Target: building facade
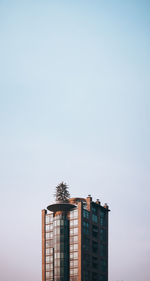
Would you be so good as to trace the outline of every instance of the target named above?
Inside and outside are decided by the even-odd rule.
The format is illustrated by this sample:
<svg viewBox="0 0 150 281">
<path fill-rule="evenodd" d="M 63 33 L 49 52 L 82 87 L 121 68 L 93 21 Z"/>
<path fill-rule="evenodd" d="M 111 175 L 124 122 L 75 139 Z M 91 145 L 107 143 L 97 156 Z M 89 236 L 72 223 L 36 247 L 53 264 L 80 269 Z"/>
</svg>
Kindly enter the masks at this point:
<svg viewBox="0 0 150 281">
<path fill-rule="evenodd" d="M 103 206 L 101 205 L 99 200 L 93 203 L 91 195 L 86 198 L 71 198 L 68 203 L 58 202 L 47 207 L 48 210 L 42 210 L 42 281 L 108 281 L 108 217 L 109 209 L 107 203 Z"/>
</svg>

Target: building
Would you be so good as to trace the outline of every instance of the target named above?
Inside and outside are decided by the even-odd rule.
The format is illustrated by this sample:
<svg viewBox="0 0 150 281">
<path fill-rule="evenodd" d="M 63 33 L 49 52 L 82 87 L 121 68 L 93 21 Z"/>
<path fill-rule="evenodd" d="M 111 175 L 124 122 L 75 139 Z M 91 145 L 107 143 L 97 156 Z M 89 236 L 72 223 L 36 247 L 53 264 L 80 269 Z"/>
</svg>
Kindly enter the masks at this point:
<svg viewBox="0 0 150 281">
<path fill-rule="evenodd" d="M 86 198 L 71 198 L 68 203 L 58 202 L 47 207 L 47 210 L 42 210 L 42 281 L 108 281 L 108 217 L 109 209 L 106 203 L 103 207 L 98 199 L 95 203 L 92 199 L 90 195 Z"/>
</svg>

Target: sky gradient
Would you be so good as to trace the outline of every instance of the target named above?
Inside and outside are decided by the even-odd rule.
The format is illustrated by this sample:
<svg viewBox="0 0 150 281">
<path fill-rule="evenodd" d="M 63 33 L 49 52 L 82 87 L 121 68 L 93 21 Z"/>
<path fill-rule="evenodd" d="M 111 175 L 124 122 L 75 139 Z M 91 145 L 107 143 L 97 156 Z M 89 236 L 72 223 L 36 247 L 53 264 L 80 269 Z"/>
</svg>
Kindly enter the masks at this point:
<svg viewBox="0 0 150 281">
<path fill-rule="evenodd" d="M 0 197 L 1 211 L 0 215 L 2 227 L 0 233 L 0 280 L 7 281 L 41 281 L 41 210 L 54 200 L 53 195 L 55 187 L 59 182 L 64 181 L 69 185 L 71 196 L 86 196 L 91 193 L 94 200 L 99 198 L 103 205 L 106 201 L 110 207 L 109 252 L 109 281 L 146 281 L 150 280 L 149 262 L 150 258 L 150 227 L 149 223 L 150 199 L 150 93 L 150 2 L 145 0 L 109 1 L 50 1 L 46 0 L 40 1 L 0 1 L 0 107 Z"/>
</svg>

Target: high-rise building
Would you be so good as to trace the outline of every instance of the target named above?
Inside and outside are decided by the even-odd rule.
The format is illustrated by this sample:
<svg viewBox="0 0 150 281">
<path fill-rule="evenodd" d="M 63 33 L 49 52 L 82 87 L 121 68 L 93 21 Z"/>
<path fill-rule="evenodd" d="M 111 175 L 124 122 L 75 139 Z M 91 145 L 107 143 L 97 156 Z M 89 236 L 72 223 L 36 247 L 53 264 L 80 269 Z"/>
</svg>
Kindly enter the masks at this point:
<svg viewBox="0 0 150 281">
<path fill-rule="evenodd" d="M 98 199 L 96 202 L 92 201 L 92 197 L 90 195 L 86 198 L 71 198 L 68 203 L 57 202 L 48 206 L 46 210 L 42 210 L 42 281 L 108 281 L 108 215 L 109 209 L 106 203 L 103 207 Z"/>
</svg>

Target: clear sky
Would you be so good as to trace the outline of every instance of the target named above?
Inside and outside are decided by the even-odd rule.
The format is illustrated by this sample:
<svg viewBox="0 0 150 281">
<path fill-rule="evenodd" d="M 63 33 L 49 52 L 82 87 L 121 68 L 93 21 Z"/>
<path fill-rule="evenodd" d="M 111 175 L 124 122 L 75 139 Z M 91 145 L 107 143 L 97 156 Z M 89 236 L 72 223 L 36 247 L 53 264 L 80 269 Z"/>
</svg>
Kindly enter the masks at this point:
<svg viewBox="0 0 150 281">
<path fill-rule="evenodd" d="M 86 196 L 90 193 L 94 199 L 99 198 L 103 205 L 106 201 L 110 205 L 109 258 L 109 281 L 121 280 L 126 281 L 150 281 L 150 227 L 149 223 L 150 205 L 150 124 L 150 1 L 142 0 L 74 1 L 29 0 L 23 1 L 7 1 L 0 0 L 0 179 L 1 228 L 0 235 L 0 281 L 41 281 L 41 210 L 53 201 L 54 187 L 63 180 L 70 186 L 70 192 L 72 196 Z"/>
</svg>

